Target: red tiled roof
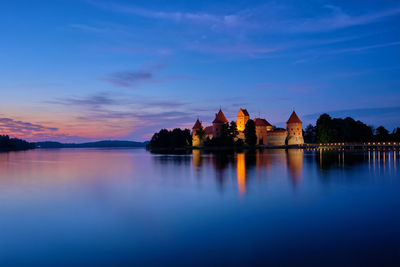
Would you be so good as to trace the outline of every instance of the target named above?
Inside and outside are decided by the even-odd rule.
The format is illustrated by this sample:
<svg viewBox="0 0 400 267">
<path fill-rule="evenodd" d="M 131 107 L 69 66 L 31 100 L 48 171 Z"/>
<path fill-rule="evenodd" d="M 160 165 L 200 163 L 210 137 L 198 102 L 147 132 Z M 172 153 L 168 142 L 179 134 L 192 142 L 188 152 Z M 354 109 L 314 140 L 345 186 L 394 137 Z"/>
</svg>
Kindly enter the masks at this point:
<svg viewBox="0 0 400 267">
<path fill-rule="evenodd" d="M 200 119 L 197 119 L 192 129 L 195 130 L 202 129 L 203 128 L 202 123 L 198 120 Z"/>
<path fill-rule="evenodd" d="M 293 111 L 287 122 L 288 123 L 302 123 L 302 121 L 300 120 L 295 112 L 296 111 Z"/>
<path fill-rule="evenodd" d="M 247 110 L 248 109 L 244 109 L 240 108 L 239 112 L 242 111 L 245 116 L 249 116 L 249 114 Z"/>
<path fill-rule="evenodd" d="M 215 118 L 213 122 L 214 123 L 229 123 L 221 109 L 220 109 L 218 113 L 217 113 Z"/>
<path fill-rule="evenodd" d="M 205 128 L 205 133 L 208 135 L 213 134 L 213 126 L 209 126 Z"/>
<path fill-rule="evenodd" d="M 255 118 L 254 121 L 255 121 L 255 125 L 258 126 L 272 126 L 269 122 L 264 119 L 259 118 Z"/>
</svg>

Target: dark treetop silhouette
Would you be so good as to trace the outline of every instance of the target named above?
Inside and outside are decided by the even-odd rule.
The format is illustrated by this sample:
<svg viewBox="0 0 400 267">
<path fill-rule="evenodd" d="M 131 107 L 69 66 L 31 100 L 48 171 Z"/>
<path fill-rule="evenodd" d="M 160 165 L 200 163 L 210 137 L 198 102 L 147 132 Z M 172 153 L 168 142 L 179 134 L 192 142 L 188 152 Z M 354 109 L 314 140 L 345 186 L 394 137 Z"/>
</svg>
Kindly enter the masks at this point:
<svg viewBox="0 0 400 267">
<path fill-rule="evenodd" d="M 19 139 L 15 138 L 11 138 L 7 135 L 0 135 L 0 151 L 12 151 L 25 150 L 32 149 L 35 147 L 34 143 L 30 143 L 24 140 Z"/>
<path fill-rule="evenodd" d="M 322 114 L 316 122 L 316 126 L 311 125 L 311 124 L 306 127 L 304 134 L 305 141 L 308 143 L 350 142 L 367 142 L 376 141 L 380 142 L 391 141 L 400 141 L 400 128 L 395 128 L 391 134 L 383 126 L 379 126 L 376 130 L 371 126 L 369 126 L 358 120 L 356 121 L 350 117 L 346 117 L 345 119 L 337 118 L 332 118 L 327 114 Z"/>
</svg>

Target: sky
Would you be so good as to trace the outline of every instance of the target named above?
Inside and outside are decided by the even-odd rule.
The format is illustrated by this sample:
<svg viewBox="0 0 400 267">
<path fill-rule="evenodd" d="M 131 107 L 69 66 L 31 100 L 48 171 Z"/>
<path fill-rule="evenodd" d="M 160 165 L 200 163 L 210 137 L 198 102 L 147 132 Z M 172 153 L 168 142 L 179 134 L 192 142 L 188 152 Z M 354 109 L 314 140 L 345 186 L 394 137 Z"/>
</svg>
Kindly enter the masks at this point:
<svg viewBox="0 0 400 267">
<path fill-rule="evenodd" d="M 166 0 L 47 0 L 2 0 L 0 4 L 0 133 L 33 141 L 81 142 L 108 139 L 145 141 L 161 128 L 191 128 L 198 117 L 205 125 L 210 125 L 220 106 L 229 120 L 235 120 L 239 108 L 246 108 L 252 117 L 262 117 L 278 127 L 283 127 L 294 109 L 305 125 L 314 122 L 324 112 L 336 117 L 350 116 L 375 127 L 382 125 L 391 130 L 400 124 L 400 2 L 380 0 L 311 1 L 207 0 L 200 1 Z"/>
</svg>

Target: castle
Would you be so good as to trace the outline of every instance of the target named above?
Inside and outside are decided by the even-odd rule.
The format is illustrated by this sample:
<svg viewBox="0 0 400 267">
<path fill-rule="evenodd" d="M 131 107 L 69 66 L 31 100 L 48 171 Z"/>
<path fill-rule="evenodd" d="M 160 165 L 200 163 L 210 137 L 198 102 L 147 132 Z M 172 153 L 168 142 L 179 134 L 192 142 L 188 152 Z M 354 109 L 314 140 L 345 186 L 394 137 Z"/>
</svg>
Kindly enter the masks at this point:
<svg viewBox="0 0 400 267">
<path fill-rule="evenodd" d="M 302 128 L 302 122 L 294 111 L 293 111 L 286 123 L 286 129 L 279 129 L 272 125 L 266 120 L 262 118 L 254 118 L 257 141 L 257 145 L 277 146 L 290 145 L 299 145 L 304 143 Z M 197 119 L 192 129 L 192 138 L 193 146 L 201 146 L 203 140 L 198 134 L 199 130 L 203 131 L 205 137 L 212 139 L 221 136 L 224 125 L 229 123 L 221 109 L 220 109 L 212 123 L 212 125 L 204 128 L 201 121 Z M 236 123 L 239 134 L 238 134 L 237 138 L 245 139 L 244 131 L 246 123 L 250 120 L 250 116 L 247 110 L 240 108 L 237 117 Z"/>
</svg>

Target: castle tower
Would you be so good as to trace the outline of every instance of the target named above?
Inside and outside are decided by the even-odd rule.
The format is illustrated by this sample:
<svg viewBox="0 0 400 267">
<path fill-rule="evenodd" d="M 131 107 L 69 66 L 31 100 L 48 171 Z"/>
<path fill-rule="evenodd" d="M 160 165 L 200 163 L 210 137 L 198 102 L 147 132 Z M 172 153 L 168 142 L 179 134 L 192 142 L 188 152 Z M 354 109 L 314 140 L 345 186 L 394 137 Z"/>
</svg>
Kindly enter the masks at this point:
<svg viewBox="0 0 400 267">
<path fill-rule="evenodd" d="M 227 124 L 229 123 L 221 109 L 220 109 L 218 113 L 217 113 L 215 118 L 213 122 L 213 138 L 221 136 L 223 126 L 225 125 L 223 124 Z"/>
<path fill-rule="evenodd" d="M 200 146 L 202 145 L 202 141 L 198 135 L 197 132 L 199 130 L 203 130 L 202 122 L 197 119 L 192 129 L 192 146 Z"/>
<path fill-rule="evenodd" d="M 245 130 L 245 126 L 247 122 L 249 119 L 249 114 L 247 110 L 245 109 L 240 108 L 240 109 L 237 115 L 237 119 L 236 123 L 237 125 L 237 129 L 239 132 L 239 133 L 244 131 Z"/>
<path fill-rule="evenodd" d="M 267 127 L 270 126 L 271 126 L 265 119 L 259 118 L 255 118 L 254 120 L 255 124 L 257 140 L 257 145 L 265 145 L 267 142 Z"/>
<path fill-rule="evenodd" d="M 302 122 L 294 111 L 293 111 L 286 124 L 287 131 L 288 133 L 287 140 L 287 144 L 290 145 L 295 145 L 304 144 L 304 142 L 302 130 Z"/>
</svg>

